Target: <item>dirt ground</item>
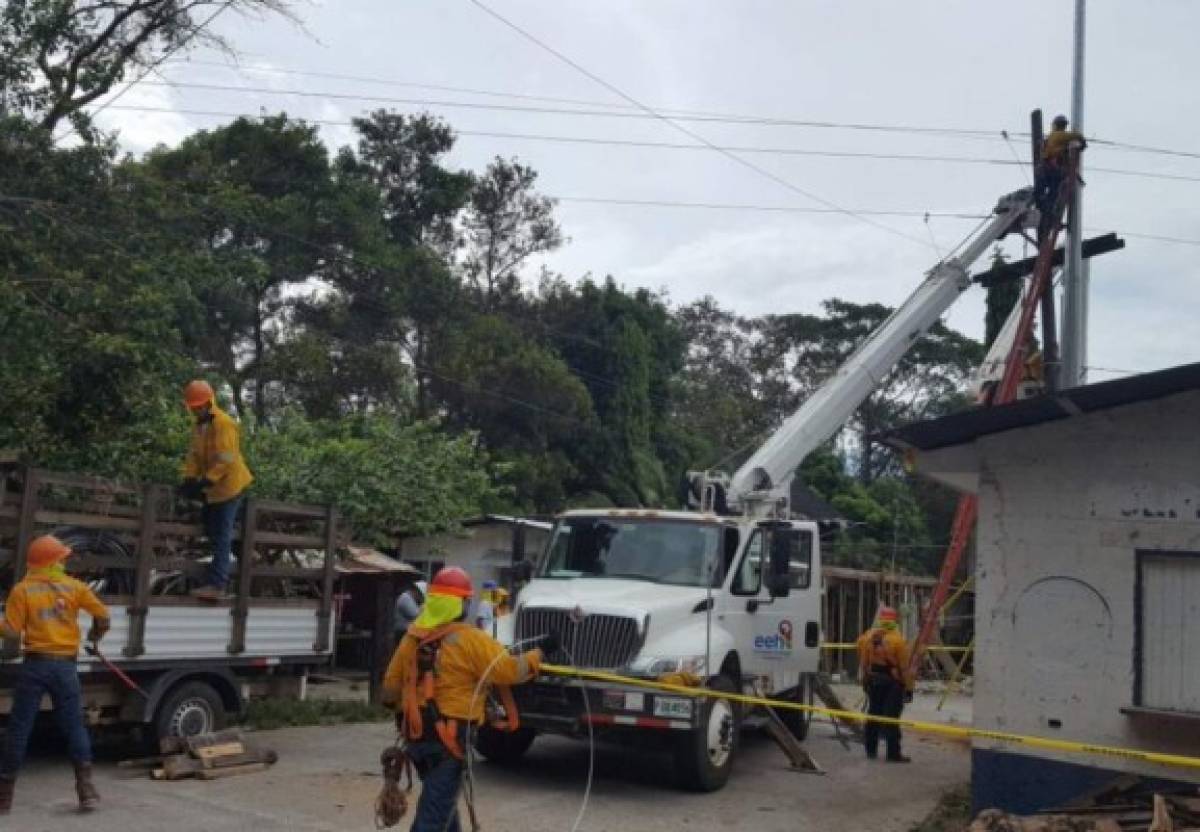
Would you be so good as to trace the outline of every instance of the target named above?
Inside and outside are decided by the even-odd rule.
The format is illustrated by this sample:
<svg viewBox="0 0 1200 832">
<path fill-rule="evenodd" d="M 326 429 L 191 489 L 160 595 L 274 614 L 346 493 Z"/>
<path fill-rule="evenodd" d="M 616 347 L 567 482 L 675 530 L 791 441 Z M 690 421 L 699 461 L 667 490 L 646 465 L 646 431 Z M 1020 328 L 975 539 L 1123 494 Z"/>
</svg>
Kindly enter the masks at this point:
<svg viewBox="0 0 1200 832">
<path fill-rule="evenodd" d="M 932 809 L 942 791 L 968 780 L 969 754 L 964 744 L 910 734 L 905 746 L 915 763 L 904 765 L 867 761 L 860 747 L 842 748 L 828 723 L 815 723 L 806 747 L 828 773 L 823 776 L 791 772 L 774 744 L 755 732 L 747 732 L 736 771 L 726 789 L 706 796 L 680 792 L 671 785 L 665 758 L 600 745 L 596 752 L 596 778 L 580 830 L 607 832 L 634 830 L 706 830 L 753 829 L 757 832 L 791 832 L 795 830 L 905 832 Z M 280 762 L 267 772 L 217 781 L 156 782 L 118 770 L 111 759 L 98 765 L 98 784 L 104 799 L 102 809 L 88 817 L 75 813 L 69 765 L 49 753 L 36 753 L 19 781 L 14 815 L 0 822 L 0 829 L 24 832 L 245 832 L 338 830 L 344 832 L 373 830 L 373 802 L 381 783 L 377 770 L 378 752 L 393 739 L 389 724 L 356 725 L 289 729 L 254 734 L 256 742 L 279 751 Z M 571 829 L 583 799 L 589 761 L 588 744 L 543 737 L 519 767 L 507 770 L 483 762 L 477 768 L 479 814 L 484 831 L 565 832 Z M 921 695 L 910 711 L 918 719 L 935 715 L 936 696 Z M 941 719 L 969 717 L 969 699 L 938 715 Z"/>
</svg>

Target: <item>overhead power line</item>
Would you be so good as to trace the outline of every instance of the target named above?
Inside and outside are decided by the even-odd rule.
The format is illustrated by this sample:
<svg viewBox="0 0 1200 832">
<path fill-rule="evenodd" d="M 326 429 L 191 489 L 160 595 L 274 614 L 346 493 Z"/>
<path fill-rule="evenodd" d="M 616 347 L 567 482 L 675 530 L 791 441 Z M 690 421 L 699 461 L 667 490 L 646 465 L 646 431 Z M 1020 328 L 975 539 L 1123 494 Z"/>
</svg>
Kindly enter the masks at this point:
<svg viewBox="0 0 1200 832">
<path fill-rule="evenodd" d="M 672 142 L 665 142 L 495 131 L 463 130 L 454 129 L 457 136 L 600 146 L 606 146 L 694 152 L 714 149 L 735 153 L 842 159 L 976 165 L 1006 167 L 1024 167 L 1025 163 L 1018 158 L 1012 159 L 949 155 L 914 154 L 735 145 L 700 145 Z M 259 117 L 255 114 L 239 112 L 133 105 L 116 105 L 111 109 L 134 112 L 155 112 L 220 118 Z M 1088 166 L 1088 172 L 1155 179 L 1200 182 L 1200 176 L 1095 166 Z M 353 127 L 354 121 L 305 117 L 304 121 L 325 126 Z"/>
<path fill-rule="evenodd" d="M 323 78 L 392 87 L 398 87 L 511 99 L 614 109 L 637 110 L 631 104 L 611 103 L 590 99 L 538 95 L 488 89 L 413 82 L 376 77 L 296 69 L 281 67 L 188 59 L 169 64 L 173 67 L 202 66 L 226 69 L 233 72 Z M 803 119 L 705 110 L 656 107 L 657 112 L 670 117 L 683 118 L 691 116 L 727 119 L 735 123 L 760 124 L 764 126 L 786 126 L 932 135 L 978 140 L 1001 141 L 1014 137 L 1028 139 L 1029 132 L 988 129 L 870 123 Z M 1088 137 L 1089 143 L 1129 152 L 1200 159 L 1200 152 L 1158 147 L 1097 137 Z M 638 117 L 649 118 L 640 112 Z"/>
</svg>

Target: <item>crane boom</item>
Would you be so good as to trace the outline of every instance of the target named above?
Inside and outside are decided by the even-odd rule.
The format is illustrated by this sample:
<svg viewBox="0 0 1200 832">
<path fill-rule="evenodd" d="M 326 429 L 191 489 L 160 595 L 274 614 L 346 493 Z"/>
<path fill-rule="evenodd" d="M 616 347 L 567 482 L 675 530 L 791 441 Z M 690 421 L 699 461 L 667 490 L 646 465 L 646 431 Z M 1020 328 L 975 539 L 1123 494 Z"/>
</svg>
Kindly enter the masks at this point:
<svg viewBox="0 0 1200 832">
<path fill-rule="evenodd" d="M 755 501 L 774 498 L 788 488 L 794 472 L 807 455 L 837 432 L 912 346 L 971 284 L 968 269 L 988 248 L 1025 219 L 1031 204 L 1031 190 L 1023 189 L 1004 196 L 996 206 L 994 217 L 966 242 L 959 254 L 936 265 L 912 295 L 854 351 L 833 377 L 824 382 L 738 470 L 730 479 L 729 497 L 744 510 Z"/>
</svg>

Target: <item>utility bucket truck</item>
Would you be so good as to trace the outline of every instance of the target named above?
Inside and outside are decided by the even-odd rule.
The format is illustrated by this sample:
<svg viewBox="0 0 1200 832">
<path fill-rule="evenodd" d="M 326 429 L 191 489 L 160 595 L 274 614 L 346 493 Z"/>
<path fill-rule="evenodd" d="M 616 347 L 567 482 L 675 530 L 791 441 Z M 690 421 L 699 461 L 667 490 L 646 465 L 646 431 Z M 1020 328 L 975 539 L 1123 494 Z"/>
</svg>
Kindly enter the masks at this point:
<svg viewBox="0 0 1200 832">
<path fill-rule="evenodd" d="M 689 473 L 690 511 L 574 510 L 559 516 L 541 558 L 525 567 L 530 579 L 518 595 L 506 637 L 514 644 L 551 632 L 560 634 L 563 648 L 549 657 L 550 662 L 645 679 L 685 679 L 719 691 L 765 693 L 784 700 L 803 701 L 810 691 L 809 677 L 818 670 L 822 589 L 820 539 L 816 524 L 793 518 L 786 498 L 796 469 L 810 452 L 832 437 L 917 340 L 970 285 L 969 266 L 1009 231 L 1037 224 L 1029 189 L 1003 197 L 990 220 L 962 246 L 958 256 L 938 263 L 911 296 L 861 344 L 845 364 L 772 435 L 732 477 L 712 472 Z M 584 738 L 591 733 L 609 740 L 669 750 L 681 785 L 704 792 L 719 789 L 727 782 L 738 748 L 743 706 L 722 698 L 696 698 L 613 684 L 572 679 L 547 678 L 515 689 L 522 727 L 511 735 L 484 727 L 477 739 L 477 749 L 488 759 L 505 763 L 525 753 L 539 731 Z M 778 714 L 797 738 L 804 739 L 808 723 L 799 711 Z"/>
</svg>

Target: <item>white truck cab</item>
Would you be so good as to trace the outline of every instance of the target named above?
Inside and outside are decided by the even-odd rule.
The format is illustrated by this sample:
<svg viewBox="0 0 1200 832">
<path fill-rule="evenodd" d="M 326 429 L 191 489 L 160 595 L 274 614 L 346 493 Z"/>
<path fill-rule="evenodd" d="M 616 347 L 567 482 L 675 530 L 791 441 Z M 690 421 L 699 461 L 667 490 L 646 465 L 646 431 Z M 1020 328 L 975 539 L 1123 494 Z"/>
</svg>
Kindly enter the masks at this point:
<svg viewBox="0 0 1200 832">
<path fill-rule="evenodd" d="M 553 632 L 561 637 L 563 648 L 549 658 L 551 662 L 649 679 L 684 673 L 714 688 L 742 692 L 759 691 L 790 698 L 803 695 L 802 675 L 818 670 L 821 596 L 819 537 L 814 523 L 771 520 L 752 522 L 700 512 L 625 510 L 579 510 L 560 516 L 530 581 L 519 594 L 515 607 L 515 644 Z M 601 733 L 637 734 L 645 742 L 669 745 L 675 751 L 677 772 L 685 785 L 706 791 L 722 786 L 728 776 L 736 750 L 741 709 L 732 704 L 594 682 L 548 678 L 517 690 L 522 723 L 531 742 L 533 730 L 581 736 L 590 728 Z M 481 750 L 488 757 L 503 757 L 519 748 L 523 739 L 506 743 L 482 737 Z M 789 714 L 789 724 L 801 735 L 805 724 Z"/>
</svg>

